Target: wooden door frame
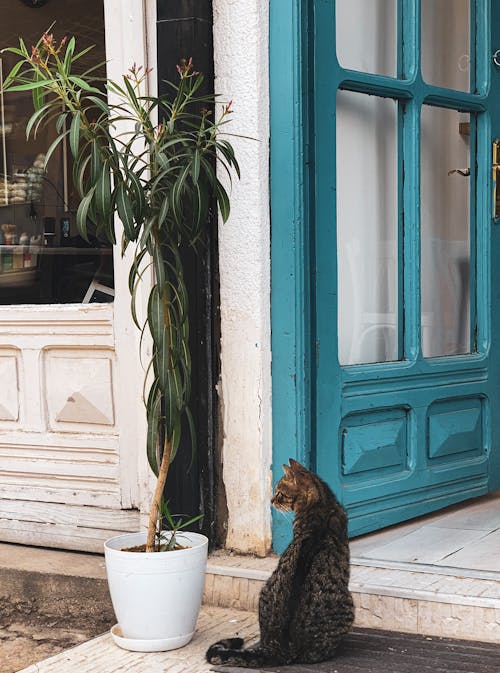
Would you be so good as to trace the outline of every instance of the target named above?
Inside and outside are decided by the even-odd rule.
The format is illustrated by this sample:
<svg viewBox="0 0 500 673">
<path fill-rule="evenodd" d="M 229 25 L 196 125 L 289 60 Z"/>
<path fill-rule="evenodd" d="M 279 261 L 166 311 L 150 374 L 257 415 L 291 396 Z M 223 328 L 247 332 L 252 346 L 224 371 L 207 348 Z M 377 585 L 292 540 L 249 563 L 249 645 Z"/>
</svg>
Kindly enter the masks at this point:
<svg viewBox="0 0 500 673">
<path fill-rule="evenodd" d="M 130 246 L 122 258 L 120 241 L 122 224 L 116 215 L 115 222 L 118 243 L 113 248 L 115 287 L 115 299 L 113 305 L 113 318 L 119 394 L 116 401 L 117 408 L 120 454 L 120 483 L 123 509 L 136 508 L 141 512 L 142 524 L 146 524 L 155 480 L 146 459 L 145 442 L 147 427 L 143 395 L 144 372 L 151 346 L 147 337 L 142 342 L 142 358 L 138 357 L 141 344 L 139 331 L 133 322 L 130 307 L 130 294 L 128 286 L 128 275 L 134 253 Z M 147 0 L 140 2 L 133 0 L 104 0 L 106 54 L 107 60 L 107 77 L 118 82 L 134 63 L 145 66 L 152 65 L 154 69 L 148 80 L 148 90 L 153 96 L 156 90 L 156 0 Z M 149 290 L 145 281 L 140 290 L 137 306 L 140 314 L 145 315 Z"/>
<path fill-rule="evenodd" d="M 310 453 L 312 442 L 312 414 L 311 345 L 314 341 L 312 316 L 313 306 L 311 291 L 311 247 L 310 223 L 312 218 L 309 175 L 312 147 L 309 136 L 309 116 L 311 112 L 308 93 L 312 86 L 312 71 L 309 67 L 312 42 L 309 38 L 310 9 L 300 0 L 270 0 L 270 116 L 271 144 L 270 148 L 271 196 L 271 279 L 273 440 L 273 483 L 282 476 L 282 465 L 291 457 L 310 467 L 314 467 L 314 457 Z M 280 553 L 289 541 L 290 531 L 285 519 L 277 517 L 273 511 L 273 548 Z"/>
</svg>

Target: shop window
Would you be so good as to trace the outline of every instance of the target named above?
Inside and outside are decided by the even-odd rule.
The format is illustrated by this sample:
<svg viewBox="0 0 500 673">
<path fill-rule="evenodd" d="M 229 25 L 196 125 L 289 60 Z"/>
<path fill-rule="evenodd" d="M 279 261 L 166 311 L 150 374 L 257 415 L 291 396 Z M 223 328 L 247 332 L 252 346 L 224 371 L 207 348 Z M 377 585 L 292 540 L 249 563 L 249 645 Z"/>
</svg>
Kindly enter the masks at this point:
<svg viewBox="0 0 500 673">
<path fill-rule="evenodd" d="M 35 304 L 108 302 L 113 300 L 114 291 L 112 245 L 91 235 L 88 243 L 77 234 L 75 221 L 79 198 L 72 182 L 71 154 L 67 146 L 61 143 L 45 169 L 44 162 L 47 151 L 56 136 L 55 128 L 51 126 L 39 130 L 35 138 L 26 139 L 26 123 L 33 111 L 31 92 L 7 92 L 0 97 L 0 128 L 0 304 Z M 19 0 L 0 0 L 0 48 L 17 45 L 19 35 L 24 39 L 29 49 L 49 27 L 57 41 L 66 36 L 76 36 L 78 51 L 95 44 L 95 47 L 76 63 L 81 72 L 101 64 L 94 74 L 99 77 L 105 77 L 105 49 L 103 0 L 48 0 L 42 4 Z M 3 52 L 0 59 L 0 78 L 4 78 L 15 63 L 15 55 Z"/>
</svg>

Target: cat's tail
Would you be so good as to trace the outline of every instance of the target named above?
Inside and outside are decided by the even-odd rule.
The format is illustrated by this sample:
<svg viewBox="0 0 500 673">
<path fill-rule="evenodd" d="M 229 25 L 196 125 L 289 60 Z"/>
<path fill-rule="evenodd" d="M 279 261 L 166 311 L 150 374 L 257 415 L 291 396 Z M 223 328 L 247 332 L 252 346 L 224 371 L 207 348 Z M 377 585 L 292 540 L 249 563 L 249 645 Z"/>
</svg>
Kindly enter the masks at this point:
<svg viewBox="0 0 500 673">
<path fill-rule="evenodd" d="M 249 648 L 243 649 L 244 642 L 242 638 L 231 638 L 229 639 L 221 640 L 211 645 L 206 653 L 206 658 L 209 663 L 216 665 L 229 665 L 247 668 L 257 668 L 267 666 L 271 666 L 281 663 L 269 656 L 261 649 L 259 644 Z"/>
</svg>

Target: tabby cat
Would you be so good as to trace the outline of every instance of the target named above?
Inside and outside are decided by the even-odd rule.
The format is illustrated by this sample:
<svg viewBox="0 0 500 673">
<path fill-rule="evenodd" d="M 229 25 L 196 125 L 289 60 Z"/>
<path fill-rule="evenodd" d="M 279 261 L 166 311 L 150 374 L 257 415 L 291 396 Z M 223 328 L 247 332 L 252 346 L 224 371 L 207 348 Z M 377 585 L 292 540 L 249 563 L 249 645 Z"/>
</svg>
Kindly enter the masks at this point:
<svg viewBox="0 0 500 673">
<path fill-rule="evenodd" d="M 292 541 L 281 557 L 277 567 L 261 591 L 259 601 L 260 643 L 244 650 L 242 638 L 233 638 L 216 642 L 208 650 L 206 656 L 209 663 L 253 668 L 298 663 L 314 663 L 331 659 L 342 637 L 350 630 L 354 617 L 353 601 L 348 588 L 349 576 L 349 554 L 346 513 L 330 489 L 321 479 L 291 458 L 290 466 L 284 465 L 284 475 L 276 486 L 272 502 L 278 510 L 295 512 Z"/>
</svg>

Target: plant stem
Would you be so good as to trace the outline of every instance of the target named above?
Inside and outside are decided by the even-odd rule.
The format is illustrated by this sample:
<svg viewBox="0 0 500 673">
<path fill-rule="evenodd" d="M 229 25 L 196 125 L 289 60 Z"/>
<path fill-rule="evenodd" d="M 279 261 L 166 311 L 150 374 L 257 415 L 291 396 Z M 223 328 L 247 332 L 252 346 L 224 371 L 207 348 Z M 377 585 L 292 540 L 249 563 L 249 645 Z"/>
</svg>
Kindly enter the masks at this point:
<svg viewBox="0 0 500 673">
<path fill-rule="evenodd" d="M 155 536 L 161 500 L 169 469 L 171 452 L 171 445 L 169 440 L 165 437 L 164 448 L 162 458 L 152 502 L 148 525 L 148 532 L 146 546 L 146 552 L 151 552 L 155 551 Z"/>
</svg>

